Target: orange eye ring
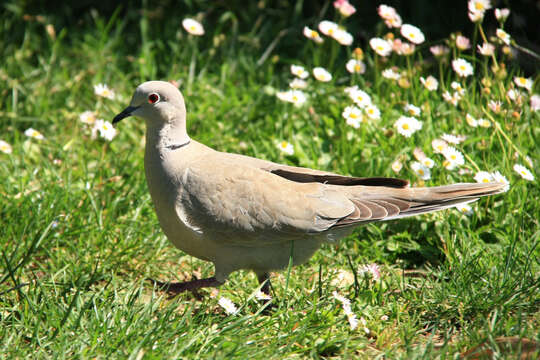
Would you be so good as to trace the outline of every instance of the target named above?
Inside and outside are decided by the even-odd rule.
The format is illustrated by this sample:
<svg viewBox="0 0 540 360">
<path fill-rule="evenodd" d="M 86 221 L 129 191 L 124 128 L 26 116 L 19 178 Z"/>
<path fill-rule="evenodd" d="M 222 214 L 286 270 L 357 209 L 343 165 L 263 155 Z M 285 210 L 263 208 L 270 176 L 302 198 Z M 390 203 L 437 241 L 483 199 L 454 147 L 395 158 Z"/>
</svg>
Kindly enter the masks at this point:
<svg viewBox="0 0 540 360">
<path fill-rule="evenodd" d="M 154 104 L 160 101 L 160 96 L 156 93 L 151 93 L 148 97 L 148 101 L 150 104 Z"/>
</svg>

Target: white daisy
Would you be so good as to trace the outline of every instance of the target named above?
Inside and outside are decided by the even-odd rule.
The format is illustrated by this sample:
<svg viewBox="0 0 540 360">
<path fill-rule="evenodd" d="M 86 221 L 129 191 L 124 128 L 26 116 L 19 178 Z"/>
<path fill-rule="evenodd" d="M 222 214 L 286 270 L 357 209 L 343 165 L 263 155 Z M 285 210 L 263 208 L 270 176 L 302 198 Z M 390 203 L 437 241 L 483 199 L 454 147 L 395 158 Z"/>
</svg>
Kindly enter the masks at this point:
<svg viewBox="0 0 540 360">
<path fill-rule="evenodd" d="M 393 50 L 399 55 L 403 55 L 407 56 L 413 54 L 415 50 L 415 45 L 407 42 L 403 42 L 399 39 L 397 39 L 392 42 Z"/>
<path fill-rule="evenodd" d="M 411 116 L 419 116 L 421 113 L 421 109 L 418 107 L 414 105 L 407 103 L 404 107 L 404 111 L 410 115 Z"/>
<path fill-rule="evenodd" d="M 426 78 L 420 77 L 420 80 L 424 87 L 430 91 L 434 91 L 437 90 L 438 86 L 439 83 L 438 83 L 437 79 L 430 75 Z"/>
<path fill-rule="evenodd" d="M 186 31 L 190 34 L 198 36 L 202 36 L 205 32 L 203 27 L 202 24 L 195 20 L 190 18 L 187 18 L 182 21 L 182 25 Z"/>
<path fill-rule="evenodd" d="M 457 106 L 458 103 L 461 98 L 461 97 L 457 91 L 456 91 L 452 94 L 451 95 L 448 91 L 444 91 L 442 95 L 444 100 L 448 102 L 454 106 Z"/>
<path fill-rule="evenodd" d="M 466 122 L 467 122 L 469 126 L 473 127 L 477 127 L 478 125 L 478 121 L 471 115 L 467 113 L 466 116 Z"/>
<path fill-rule="evenodd" d="M 296 106 L 300 106 L 304 104 L 305 103 L 307 98 L 306 97 L 305 93 L 300 90 L 287 90 L 289 91 L 277 92 L 276 95 L 280 100 L 292 103 Z"/>
<path fill-rule="evenodd" d="M 305 89 L 307 86 L 307 82 L 299 78 L 295 78 L 289 83 L 289 87 L 293 89 Z"/>
<path fill-rule="evenodd" d="M 317 43 L 321 43 L 324 41 L 322 37 L 320 36 L 318 32 L 314 30 L 309 28 L 310 27 L 305 26 L 303 30 L 303 32 L 304 36 L 316 42 Z"/>
<path fill-rule="evenodd" d="M 332 75 L 325 69 L 321 67 L 315 67 L 313 70 L 313 76 L 319 81 L 324 82 L 328 82 L 332 80 Z"/>
<path fill-rule="evenodd" d="M 291 65 L 290 69 L 292 74 L 297 77 L 301 79 L 305 79 L 309 76 L 309 72 L 305 70 L 306 69 L 302 66 L 298 65 Z"/>
<path fill-rule="evenodd" d="M 423 180 L 429 180 L 431 177 L 431 173 L 430 169 L 426 166 L 416 161 L 411 163 L 411 167 L 414 172 Z"/>
<path fill-rule="evenodd" d="M 441 139 L 434 139 L 431 144 L 433 149 L 435 153 L 440 153 L 442 154 L 448 146 L 448 143 L 445 141 Z"/>
<path fill-rule="evenodd" d="M 529 91 L 529 93 L 532 89 L 533 82 L 531 78 L 519 77 L 514 77 L 514 82 L 517 86 L 522 87 Z"/>
<path fill-rule="evenodd" d="M 473 68 L 471 64 L 465 60 L 461 58 L 459 58 L 452 61 L 452 66 L 454 70 L 459 76 L 463 77 L 467 77 L 473 74 L 474 72 Z"/>
<path fill-rule="evenodd" d="M 0 151 L 7 154 L 11 154 L 12 152 L 12 148 L 10 144 L 2 140 L 0 140 Z"/>
<path fill-rule="evenodd" d="M 372 38 L 369 42 L 369 43 L 371 47 L 378 55 L 386 57 L 387 56 L 392 52 L 392 44 L 388 41 L 384 39 L 380 38 Z"/>
<path fill-rule="evenodd" d="M 218 299 L 218 304 L 224 309 L 226 313 L 232 315 L 237 313 L 239 311 L 238 310 L 235 304 L 229 299 L 225 297 L 220 297 L 219 301 Z"/>
<path fill-rule="evenodd" d="M 512 88 L 507 91 L 507 95 L 510 100 L 514 102 L 517 101 L 520 103 L 521 103 L 521 95 L 519 91 L 515 89 Z"/>
<path fill-rule="evenodd" d="M 495 46 L 489 43 L 484 42 L 482 45 L 483 46 L 477 45 L 478 53 L 479 53 L 484 56 L 490 56 L 494 55 L 495 47 Z"/>
<path fill-rule="evenodd" d="M 378 13 L 380 17 L 384 20 L 386 25 L 390 28 L 397 28 L 401 27 L 402 23 L 402 20 L 400 16 L 393 7 L 388 6 L 383 4 L 378 7 Z"/>
<path fill-rule="evenodd" d="M 457 48 L 461 50 L 466 50 L 470 48 L 470 40 L 466 37 L 461 35 L 457 35 L 455 40 Z"/>
<path fill-rule="evenodd" d="M 450 164 L 449 163 L 450 166 L 446 168 L 454 168 L 455 166 L 459 166 L 464 164 L 464 158 L 462 153 L 458 150 L 451 146 L 447 146 L 443 151 L 442 154 Z"/>
<path fill-rule="evenodd" d="M 44 140 L 45 138 L 42 133 L 32 128 L 28 128 L 24 133 L 26 136 L 39 140 Z"/>
<path fill-rule="evenodd" d="M 461 85 L 461 84 L 455 81 L 454 80 L 451 84 L 452 89 L 453 89 L 458 92 L 458 93 L 460 96 L 464 95 L 465 91 L 465 90 Z"/>
<path fill-rule="evenodd" d="M 430 52 L 436 57 L 440 57 L 448 53 L 450 49 L 447 47 L 443 45 L 435 45 L 430 47 Z"/>
<path fill-rule="evenodd" d="M 355 106 L 349 106 L 344 109 L 342 116 L 346 119 L 346 123 L 351 126 L 355 128 L 359 128 L 363 117 L 361 109 Z"/>
<path fill-rule="evenodd" d="M 492 175 L 493 181 L 501 183 L 508 185 L 510 184 L 507 178 L 498 171 L 495 172 L 490 174 Z"/>
<path fill-rule="evenodd" d="M 454 144 L 458 144 L 464 141 L 466 138 L 465 136 L 461 135 L 455 136 L 457 135 L 447 134 L 446 133 L 442 135 L 441 138 L 448 143 Z"/>
<path fill-rule="evenodd" d="M 364 74 L 366 70 L 366 67 L 364 62 L 360 60 L 354 59 L 350 59 L 346 64 L 346 68 L 349 73 L 351 73 Z"/>
<path fill-rule="evenodd" d="M 319 23 L 318 27 L 321 32 L 325 35 L 333 37 L 334 33 L 338 30 L 338 25 L 335 23 L 330 21 L 324 20 Z"/>
<path fill-rule="evenodd" d="M 434 167 L 435 163 L 433 159 L 426 157 L 420 161 L 421 164 L 430 169 Z"/>
<path fill-rule="evenodd" d="M 333 291 L 332 293 L 333 297 L 337 300 L 343 305 L 347 306 L 350 310 L 350 300 L 345 297 L 337 292 L 338 291 Z"/>
<path fill-rule="evenodd" d="M 530 181 L 534 181 L 534 176 L 531 171 L 527 169 L 527 168 L 520 164 L 515 164 L 513 168 L 523 179 Z"/>
<path fill-rule="evenodd" d="M 374 280 L 378 280 L 381 278 L 380 267 L 376 263 L 372 263 L 372 264 L 363 265 L 359 267 L 358 272 L 361 275 L 366 274 L 370 274 L 371 276 Z"/>
<path fill-rule="evenodd" d="M 338 1 L 334 1 L 334 6 L 344 17 L 348 17 L 355 13 L 356 12 L 356 8 L 347 1 L 349 0 L 336 0 Z"/>
<path fill-rule="evenodd" d="M 397 11 L 393 7 L 383 4 L 381 4 L 377 9 L 378 14 L 381 18 L 385 20 L 391 18 L 397 14 Z"/>
<path fill-rule="evenodd" d="M 496 19 L 500 22 L 504 22 L 508 17 L 510 14 L 510 10 L 507 8 L 505 8 L 499 9 L 498 8 L 494 11 Z"/>
<path fill-rule="evenodd" d="M 368 117 L 373 120 L 377 120 L 380 119 L 380 111 L 375 105 L 371 104 L 364 108 L 364 110 Z"/>
<path fill-rule="evenodd" d="M 399 173 L 401 170 L 403 165 L 402 164 L 399 160 L 395 160 L 391 165 L 392 170 L 396 173 Z"/>
<path fill-rule="evenodd" d="M 272 299 L 272 297 L 270 295 L 266 294 L 259 290 L 259 291 L 256 292 L 255 297 L 257 300 L 262 301 L 267 301 Z"/>
<path fill-rule="evenodd" d="M 474 178 L 477 183 L 488 183 L 493 181 L 493 177 L 491 173 L 484 171 L 480 171 L 475 174 Z"/>
<path fill-rule="evenodd" d="M 367 106 L 371 104 L 371 97 L 365 92 L 356 88 L 349 92 L 350 97 L 359 107 L 364 108 Z"/>
<path fill-rule="evenodd" d="M 103 119 L 97 119 L 94 124 L 93 132 L 94 134 L 98 132 L 99 132 L 100 136 L 109 141 L 110 141 L 116 136 L 117 130 L 114 128 L 110 122 L 102 120 Z"/>
<path fill-rule="evenodd" d="M 483 14 L 485 11 L 491 9 L 492 6 L 490 0 L 469 0 L 468 4 L 468 8 L 470 12 L 479 12 Z"/>
<path fill-rule="evenodd" d="M 500 28 L 496 30 L 496 35 L 504 44 L 509 45 L 510 43 L 511 38 L 509 34 L 502 29 L 501 30 Z"/>
<path fill-rule="evenodd" d="M 80 121 L 88 125 L 92 125 L 95 123 L 96 119 L 96 115 L 94 112 L 90 111 L 85 111 L 79 115 L 79 117 Z"/>
<path fill-rule="evenodd" d="M 482 118 L 478 118 L 477 121 L 478 126 L 485 128 L 489 128 L 491 126 L 491 122 L 489 120 Z"/>
<path fill-rule="evenodd" d="M 112 100 L 115 98 L 115 94 L 113 90 L 108 88 L 109 87 L 105 84 L 99 83 L 101 84 L 94 85 L 94 93 L 99 96 L 107 98 Z"/>
<path fill-rule="evenodd" d="M 427 157 L 421 148 L 417 147 L 413 150 L 413 154 L 414 158 L 420 162 L 422 162 L 423 159 L 427 158 Z"/>
<path fill-rule="evenodd" d="M 382 71 L 382 76 L 385 78 L 394 80 L 398 80 L 401 76 L 401 74 L 395 71 L 391 68 L 388 68 Z"/>
<path fill-rule="evenodd" d="M 425 37 L 424 35 L 419 28 L 409 24 L 403 24 L 400 29 L 400 31 L 401 35 L 410 41 L 415 44 L 420 44 L 424 42 L 425 41 Z"/>
<path fill-rule="evenodd" d="M 352 35 L 348 32 L 343 29 L 339 28 L 335 30 L 332 36 L 335 40 L 339 42 L 341 45 L 348 46 L 352 44 L 354 39 Z"/>
<path fill-rule="evenodd" d="M 475 12 L 469 11 L 468 15 L 470 20 L 474 23 L 482 21 L 484 17 L 484 12 L 478 11 L 473 11 Z"/>
<path fill-rule="evenodd" d="M 421 129 L 422 127 L 422 122 L 418 121 L 416 118 L 412 117 L 401 116 L 394 124 L 394 125 L 397 129 L 398 133 L 406 137 L 410 137 L 413 133 Z"/>
<path fill-rule="evenodd" d="M 471 206 L 465 203 L 460 203 L 462 204 L 457 204 L 455 207 L 462 213 L 468 216 L 472 215 L 473 213 Z"/>
<path fill-rule="evenodd" d="M 288 155 L 292 155 L 294 154 L 294 150 L 293 145 L 286 141 L 283 141 L 278 144 L 278 148 L 283 152 Z"/>
<path fill-rule="evenodd" d="M 536 94 L 535 94 L 530 97 L 530 106 L 532 111 L 536 111 L 540 110 L 540 95 Z"/>
<path fill-rule="evenodd" d="M 488 103 L 488 108 L 495 113 L 497 113 L 501 112 L 502 108 L 502 103 L 503 102 L 499 101 L 490 100 Z"/>
</svg>

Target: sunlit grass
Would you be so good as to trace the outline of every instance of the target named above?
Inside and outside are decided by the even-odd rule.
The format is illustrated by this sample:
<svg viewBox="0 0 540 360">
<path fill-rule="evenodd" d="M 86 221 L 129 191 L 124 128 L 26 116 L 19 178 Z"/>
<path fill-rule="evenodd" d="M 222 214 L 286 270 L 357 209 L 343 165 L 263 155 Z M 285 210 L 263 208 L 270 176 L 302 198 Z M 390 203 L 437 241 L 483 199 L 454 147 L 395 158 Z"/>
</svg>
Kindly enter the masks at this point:
<svg viewBox="0 0 540 360">
<path fill-rule="evenodd" d="M 282 33 L 263 20 L 248 33 L 240 32 L 235 14 L 224 15 L 216 24 L 202 22 L 206 35 L 193 37 L 180 27 L 161 38 L 151 30 L 152 18 L 147 14 L 140 19 L 136 48 L 126 20 L 117 11 L 110 20 L 94 14 L 81 29 L 50 30 L 46 19 L 2 18 L 1 36 L 13 39 L 2 47 L 0 137 L 12 150 L 0 152 L 0 252 L 0 347 L 5 357 L 124 357 L 141 358 L 215 357 L 260 358 L 307 357 L 450 357 L 485 342 L 494 352 L 507 352 L 499 337 L 518 337 L 539 341 L 540 276 L 538 159 L 539 115 L 530 106 L 534 85 L 520 79 L 524 75 L 499 41 L 493 57 L 476 54 L 476 45 L 489 40 L 479 24 L 469 50 L 460 50 L 451 36 L 447 55 L 435 56 L 428 49 L 437 42 L 417 44 L 413 54 L 381 56 L 367 43 L 356 42 L 350 48 L 323 34 L 323 44 L 304 37 L 302 27 Z M 257 282 L 252 274 L 237 271 L 218 292 L 208 291 L 171 298 L 153 288 L 146 278 L 176 281 L 212 275 L 212 265 L 176 251 L 160 231 L 146 186 L 143 168 L 144 124 L 135 118 L 122 123 L 112 141 L 79 118 L 84 111 L 93 111 L 96 119 L 108 121 L 127 105 L 135 85 L 150 78 L 175 81 L 186 98 L 190 136 L 216 149 L 357 176 L 393 176 L 410 179 L 412 184 L 431 186 L 456 182 L 473 182 L 478 171 L 499 172 L 511 182 L 508 193 L 474 203 L 468 215 L 452 210 L 394 222 L 367 225 L 342 242 L 326 244 L 307 264 L 273 276 L 274 305 L 268 313 L 256 298 Z M 275 54 L 269 45 L 255 44 L 261 32 L 274 31 L 278 37 L 296 37 L 302 45 L 295 53 Z M 302 65 L 307 73 L 304 101 L 282 101 L 276 94 L 287 89 L 294 77 L 289 66 Z M 466 138 L 454 146 L 464 157 L 464 164 L 453 167 L 431 144 L 448 133 Z M 401 116 L 414 116 L 423 125 L 408 137 L 394 125 Z M 335 291 L 347 298 L 359 324 L 353 331 L 341 303 L 331 295 Z M 435 162 L 423 181 L 414 163 L 420 152 Z M 452 67 L 452 60 L 462 58 L 474 68 L 474 76 L 460 77 Z M 344 89 L 356 86 L 371 97 L 369 104 L 354 102 Z M 381 276 L 378 280 L 358 269 L 366 264 L 379 264 Z M 238 310 L 233 316 L 217 304 L 222 296 L 234 302 Z M 115 93 L 114 99 L 96 95 L 94 85 L 105 84 Z M 344 109 L 355 104 L 361 117 L 358 121 L 344 118 Z M 363 62 L 366 72 L 346 70 L 351 58 Z M 313 76 L 313 68 L 322 67 L 332 76 L 319 81 Z M 438 80 L 437 90 L 429 90 L 419 78 Z M 365 110 L 370 104 L 380 111 L 379 119 Z M 45 137 L 24 135 L 32 127 Z M 526 167 L 530 174 L 514 170 L 517 163 Z M 399 76 L 382 76 L 387 68 Z M 444 91 L 455 98 L 444 101 Z M 387 40 L 386 32 L 374 35 Z"/>
</svg>

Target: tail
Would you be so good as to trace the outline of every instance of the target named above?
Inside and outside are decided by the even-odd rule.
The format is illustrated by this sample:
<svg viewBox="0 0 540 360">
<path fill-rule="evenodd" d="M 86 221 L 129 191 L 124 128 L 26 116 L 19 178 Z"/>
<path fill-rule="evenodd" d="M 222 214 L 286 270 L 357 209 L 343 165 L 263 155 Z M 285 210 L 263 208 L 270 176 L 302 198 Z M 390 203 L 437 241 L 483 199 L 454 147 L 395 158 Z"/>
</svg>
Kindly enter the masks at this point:
<svg viewBox="0 0 540 360">
<path fill-rule="evenodd" d="M 404 210 L 397 214 L 396 218 L 411 216 L 426 213 L 437 211 L 476 201 L 481 197 L 502 193 L 508 191 L 508 185 L 496 182 L 488 183 L 463 183 L 425 188 L 415 188 L 403 189 L 405 195 L 399 199 L 408 202 L 409 208 Z"/>
<path fill-rule="evenodd" d="M 391 220 L 437 211 L 476 201 L 480 197 L 498 194 L 508 190 L 508 185 L 496 182 L 488 183 L 461 183 L 442 186 L 423 188 L 391 188 L 382 186 L 358 187 L 350 187 L 347 192 L 349 199 L 355 206 L 355 210 L 348 216 L 339 220 L 334 226 L 349 226 L 367 222 Z"/>
</svg>

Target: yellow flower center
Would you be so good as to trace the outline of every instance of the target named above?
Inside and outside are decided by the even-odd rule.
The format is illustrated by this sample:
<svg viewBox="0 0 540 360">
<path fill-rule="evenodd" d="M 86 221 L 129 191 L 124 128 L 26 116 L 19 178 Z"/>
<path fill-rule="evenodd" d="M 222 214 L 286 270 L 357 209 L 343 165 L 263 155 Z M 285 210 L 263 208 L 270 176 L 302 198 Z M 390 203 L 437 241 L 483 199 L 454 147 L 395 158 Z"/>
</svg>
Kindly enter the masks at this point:
<svg viewBox="0 0 540 360">
<path fill-rule="evenodd" d="M 103 127 L 104 130 L 108 130 L 108 126 L 104 124 Z"/>
<path fill-rule="evenodd" d="M 409 33 L 409 37 L 412 38 L 416 37 L 415 36 L 415 34 L 413 33 Z"/>
<path fill-rule="evenodd" d="M 522 77 L 518 79 L 520 83 L 524 85 L 526 83 L 526 79 Z"/>
<path fill-rule="evenodd" d="M 373 114 L 374 112 L 374 110 L 373 109 L 369 109 L 367 110 L 368 114 Z"/>
<path fill-rule="evenodd" d="M 418 173 L 423 176 L 424 174 L 424 173 L 423 169 L 418 169 Z"/>
<path fill-rule="evenodd" d="M 196 28 L 193 24 L 190 28 L 190 30 L 194 32 L 195 30 L 196 32 Z"/>
<path fill-rule="evenodd" d="M 528 175 L 527 172 L 526 173 L 523 169 L 521 172 L 522 175 Z"/>
<path fill-rule="evenodd" d="M 351 117 L 349 118 L 356 119 L 358 118 L 358 115 L 355 113 L 351 113 L 349 116 Z"/>
<path fill-rule="evenodd" d="M 464 65 L 461 65 L 460 68 L 460 70 L 464 71 L 466 68 Z M 459 88 L 460 87 L 456 88 L 459 89 Z"/>
<path fill-rule="evenodd" d="M 402 125 L 402 127 L 404 130 L 408 130 L 409 129 L 409 125 L 406 123 Z"/>
<path fill-rule="evenodd" d="M 489 179 L 485 178 L 482 180 L 484 183 L 488 183 L 489 181 Z"/>
<path fill-rule="evenodd" d="M 478 10 L 482 10 L 484 9 L 484 5 L 480 2 L 476 2 L 475 7 Z"/>
<path fill-rule="evenodd" d="M 288 145 L 289 144 L 285 141 L 284 140 L 281 144 L 282 149 L 283 148 L 286 148 Z"/>
<path fill-rule="evenodd" d="M 328 32 L 329 35 L 333 35 L 334 31 L 334 29 L 329 29 Z"/>
<path fill-rule="evenodd" d="M 379 51 L 383 51 L 383 47 L 379 45 L 380 46 L 378 46 L 375 48 Z"/>
<path fill-rule="evenodd" d="M 439 145 L 438 147 L 437 145 L 437 150 L 440 151 L 444 150 L 443 149 L 443 146 Z"/>
<path fill-rule="evenodd" d="M 453 160 L 456 160 L 457 156 L 453 154 L 449 157 Z"/>
<path fill-rule="evenodd" d="M 358 64 L 357 63 L 354 67 L 354 69 L 356 72 L 360 72 L 361 70 L 361 66 Z"/>
<path fill-rule="evenodd" d="M 318 37 L 318 33 L 312 30 L 310 33 L 310 35 L 312 38 L 316 38 Z"/>
</svg>

